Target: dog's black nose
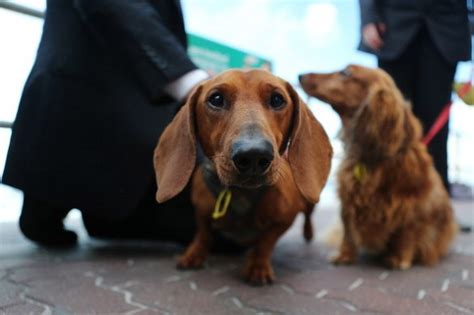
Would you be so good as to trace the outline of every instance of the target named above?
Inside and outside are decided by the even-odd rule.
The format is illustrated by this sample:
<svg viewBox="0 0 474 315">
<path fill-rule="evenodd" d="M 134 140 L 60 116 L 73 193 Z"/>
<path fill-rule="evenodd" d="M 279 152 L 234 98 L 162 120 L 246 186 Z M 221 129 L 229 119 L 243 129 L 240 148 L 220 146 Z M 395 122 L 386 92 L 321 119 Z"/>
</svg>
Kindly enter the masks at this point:
<svg viewBox="0 0 474 315">
<path fill-rule="evenodd" d="M 300 83 L 303 79 L 304 77 L 304 74 L 300 74 L 299 76 L 298 74 L 298 79 Z"/>
<path fill-rule="evenodd" d="M 262 175 L 269 167 L 273 160 L 274 156 L 272 144 L 267 140 L 260 138 L 256 139 L 241 139 L 233 143 L 232 148 L 232 160 L 235 166 L 242 175 Z"/>
</svg>

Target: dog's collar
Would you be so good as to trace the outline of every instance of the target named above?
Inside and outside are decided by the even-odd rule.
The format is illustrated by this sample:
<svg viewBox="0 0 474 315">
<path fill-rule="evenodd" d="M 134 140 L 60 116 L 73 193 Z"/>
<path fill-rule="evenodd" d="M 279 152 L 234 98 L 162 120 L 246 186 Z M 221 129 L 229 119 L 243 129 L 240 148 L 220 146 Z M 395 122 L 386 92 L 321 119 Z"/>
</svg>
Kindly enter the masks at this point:
<svg viewBox="0 0 474 315">
<path fill-rule="evenodd" d="M 213 219 L 216 220 L 220 218 L 225 216 L 229 207 L 232 197 L 232 193 L 230 189 L 223 189 L 219 194 L 217 198 L 212 216 Z"/>
<path fill-rule="evenodd" d="M 364 182 L 367 176 L 367 166 L 364 164 L 360 162 L 359 162 L 355 164 L 353 168 L 353 175 L 357 182 L 362 183 Z"/>
<path fill-rule="evenodd" d="M 265 187 L 253 189 L 245 189 L 237 187 L 229 187 L 222 184 L 217 175 L 213 163 L 205 156 L 203 162 L 201 163 L 203 171 L 204 180 L 208 188 L 216 199 L 216 202 L 212 216 L 216 220 L 225 217 L 229 212 L 242 213 L 246 213 L 252 209 L 263 194 Z"/>
</svg>

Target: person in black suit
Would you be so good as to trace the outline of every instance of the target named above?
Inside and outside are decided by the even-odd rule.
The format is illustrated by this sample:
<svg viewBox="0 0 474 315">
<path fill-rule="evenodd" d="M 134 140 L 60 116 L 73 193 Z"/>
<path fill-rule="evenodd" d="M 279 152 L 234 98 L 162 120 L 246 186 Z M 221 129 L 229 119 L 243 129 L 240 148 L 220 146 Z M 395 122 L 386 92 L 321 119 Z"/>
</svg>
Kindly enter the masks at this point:
<svg viewBox="0 0 474 315">
<path fill-rule="evenodd" d="M 420 119 L 426 133 L 451 97 L 452 85 L 455 73 L 457 62 L 471 59 L 471 42 L 466 4 L 466 0 L 360 0 L 362 38 L 359 48 L 363 51 L 375 54 L 378 59 L 378 65 L 392 76 L 405 97 L 411 101 L 415 115 Z M 447 150 L 448 124 L 446 124 L 430 143 L 428 149 L 434 159 L 435 165 L 443 180 L 445 185 L 449 189 L 447 158 Z"/>
<path fill-rule="evenodd" d="M 179 1 L 137 0 L 48 0 L 43 32 L 35 62 L 25 86 L 14 125 L 3 178 L 4 183 L 24 190 L 24 202 L 20 219 L 20 227 L 25 236 L 41 245 L 56 246 L 70 246 L 77 242 L 76 233 L 64 229 L 62 220 L 72 208 L 80 209 L 89 234 L 99 237 L 129 237 L 171 239 L 186 242 L 194 233 L 194 214 L 186 191 L 176 199 L 161 205 L 157 204 L 154 197 L 156 189 L 153 167 L 153 150 L 163 130 L 172 119 L 187 95 L 196 84 L 207 77 L 207 73 L 196 66 L 187 55 L 187 43 L 181 8 Z"/>
</svg>

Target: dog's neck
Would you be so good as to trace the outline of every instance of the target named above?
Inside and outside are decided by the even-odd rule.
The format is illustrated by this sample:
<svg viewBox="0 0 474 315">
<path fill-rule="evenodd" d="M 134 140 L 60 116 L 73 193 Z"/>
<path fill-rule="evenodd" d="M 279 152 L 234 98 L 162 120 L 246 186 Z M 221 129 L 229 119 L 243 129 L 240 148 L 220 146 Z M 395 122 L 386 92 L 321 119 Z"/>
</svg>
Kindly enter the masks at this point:
<svg viewBox="0 0 474 315">
<path fill-rule="evenodd" d="M 221 233 L 224 237 L 242 245 L 250 244 L 256 238 L 260 232 L 253 222 L 254 220 L 256 206 L 261 197 L 264 193 L 265 187 L 253 189 L 246 189 L 238 187 L 226 186 L 221 183 L 212 162 L 206 156 L 201 164 L 206 185 L 211 192 L 216 198 L 216 203 L 213 215 L 212 226 Z M 231 191 L 231 196 L 230 203 L 226 206 L 224 210 L 218 206 L 220 197 L 227 191 Z M 223 211 L 222 217 L 214 217 L 217 208 L 220 208 L 219 212 Z"/>
<path fill-rule="evenodd" d="M 399 149 L 394 153 L 390 154 L 383 152 L 370 152 L 370 148 L 362 148 L 360 145 L 352 143 L 344 143 L 344 149 L 346 152 L 347 156 L 356 161 L 365 165 L 369 167 L 379 165 L 391 160 L 395 159 L 404 155 L 410 150 L 411 146 L 409 145 L 401 145 Z"/>
<path fill-rule="evenodd" d="M 409 139 L 405 138 L 400 146 L 396 152 L 392 153 L 382 152 L 378 152 L 370 148 L 366 148 L 362 147 L 359 143 L 345 139 L 343 134 L 342 139 L 344 150 L 346 152 L 346 156 L 358 163 L 364 164 L 366 166 L 370 168 L 383 164 L 388 161 L 393 161 L 393 160 L 403 156 L 414 146 L 410 143 Z"/>
<path fill-rule="evenodd" d="M 412 137 L 408 132 L 410 128 L 408 118 L 405 114 L 404 119 L 404 128 L 405 136 L 396 152 L 392 153 L 374 150 L 374 148 L 366 148 L 361 145 L 354 136 L 354 132 L 349 124 L 344 126 L 340 132 L 339 137 L 342 141 L 344 150 L 347 156 L 355 161 L 355 162 L 360 163 L 370 168 L 380 165 L 388 161 L 395 159 L 404 155 L 415 146 L 417 142 L 413 141 Z"/>
<path fill-rule="evenodd" d="M 203 161 L 201 163 L 204 179 L 207 186 L 214 196 L 216 196 L 222 191 L 226 189 L 230 190 L 235 194 L 236 194 L 248 197 L 248 201 L 257 201 L 264 191 L 265 191 L 266 187 L 252 188 L 245 188 L 233 186 L 226 186 L 219 180 L 214 163 L 208 158 L 204 157 Z"/>
</svg>

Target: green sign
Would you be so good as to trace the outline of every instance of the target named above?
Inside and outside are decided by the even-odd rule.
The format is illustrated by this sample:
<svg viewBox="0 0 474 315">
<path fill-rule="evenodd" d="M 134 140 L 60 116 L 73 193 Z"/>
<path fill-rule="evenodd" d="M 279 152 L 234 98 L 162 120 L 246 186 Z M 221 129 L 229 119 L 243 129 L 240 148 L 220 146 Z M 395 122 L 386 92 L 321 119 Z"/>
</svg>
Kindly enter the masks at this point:
<svg viewBox="0 0 474 315">
<path fill-rule="evenodd" d="M 252 54 L 230 47 L 208 39 L 192 34 L 188 34 L 188 53 L 195 64 L 201 68 L 207 71 L 212 75 L 219 73 L 230 68 L 239 68 L 243 69 L 256 68 L 266 69 L 271 71 L 272 65 L 270 61 Z"/>
</svg>

